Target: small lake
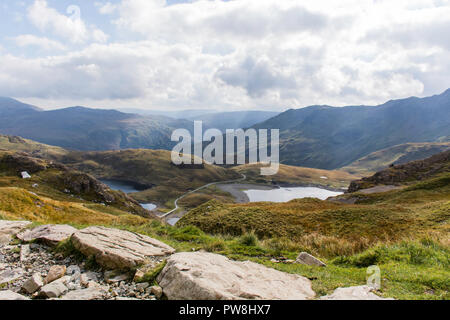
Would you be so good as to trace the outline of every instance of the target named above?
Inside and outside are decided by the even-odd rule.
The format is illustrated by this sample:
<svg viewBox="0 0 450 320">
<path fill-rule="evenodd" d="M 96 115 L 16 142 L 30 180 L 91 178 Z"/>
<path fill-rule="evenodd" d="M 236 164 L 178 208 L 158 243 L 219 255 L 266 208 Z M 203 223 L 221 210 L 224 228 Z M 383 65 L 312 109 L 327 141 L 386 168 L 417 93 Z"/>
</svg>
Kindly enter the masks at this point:
<svg viewBox="0 0 450 320">
<path fill-rule="evenodd" d="M 113 190 L 119 191 L 123 191 L 123 192 L 128 194 L 129 193 L 140 192 L 134 186 L 125 182 L 114 180 L 100 180 L 100 181 L 108 186 Z"/>
<path fill-rule="evenodd" d="M 244 191 L 247 195 L 251 202 L 287 202 L 295 199 L 308 198 L 317 198 L 322 200 L 326 200 L 329 197 L 337 196 L 343 194 L 342 192 L 338 192 L 330 191 L 325 189 L 314 187 L 295 187 L 293 188 L 282 188 L 270 190 L 248 190 Z"/>
<path fill-rule="evenodd" d="M 143 191 L 141 190 L 136 189 L 136 187 L 131 184 L 125 182 L 114 180 L 100 180 L 101 182 L 105 184 L 113 190 L 117 191 L 121 191 L 127 194 L 137 192 Z M 140 204 L 143 208 L 151 211 L 156 209 L 157 207 L 158 206 L 152 203 L 140 203 Z"/>
</svg>

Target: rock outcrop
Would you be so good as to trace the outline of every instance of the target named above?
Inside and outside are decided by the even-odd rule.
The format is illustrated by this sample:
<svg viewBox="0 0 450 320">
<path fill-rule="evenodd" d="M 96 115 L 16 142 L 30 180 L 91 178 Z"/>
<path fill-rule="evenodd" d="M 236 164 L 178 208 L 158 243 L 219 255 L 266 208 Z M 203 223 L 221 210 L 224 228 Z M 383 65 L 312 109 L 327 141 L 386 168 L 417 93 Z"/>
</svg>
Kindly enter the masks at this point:
<svg viewBox="0 0 450 320">
<path fill-rule="evenodd" d="M 102 227 L 89 227 L 75 233 L 72 237 L 72 242 L 76 249 L 86 256 L 94 256 L 98 264 L 106 268 L 113 269 L 120 269 L 122 270 L 131 269 L 144 264 L 156 264 L 161 262 L 161 258 L 174 253 L 175 249 L 155 239 L 145 236 L 121 230 Z"/>
<path fill-rule="evenodd" d="M 296 263 L 313 266 L 325 267 L 327 265 L 321 261 L 313 256 L 305 252 L 301 252 L 303 253 L 300 253 L 295 262 Z"/>
<path fill-rule="evenodd" d="M 323 300 L 394 300 L 387 298 L 383 298 L 373 293 L 373 289 L 370 287 L 365 285 L 363 286 L 358 286 L 343 288 L 338 288 L 330 295 L 324 296 L 319 299 Z"/>
<path fill-rule="evenodd" d="M 450 150 L 438 154 L 423 160 L 414 161 L 398 165 L 394 165 L 389 168 L 378 172 L 372 176 L 351 182 L 351 183 L 348 189 L 348 193 L 358 192 L 358 191 L 371 188 L 379 185 L 390 186 L 397 186 L 407 184 L 411 181 L 418 181 L 435 176 L 440 173 L 449 171 L 450 155 Z"/>
<path fill-rule="evenodd" d="M 278 299 L 302 300 L 314 298 L 315 294 L 311 287 L 311 281 L 298 275 L 284 273 L 252 262 L 236 262 L 220 255 L 203 252 L 178 253 L 168 257 L 167 264 L 157 279 L 165 294 L 171 300 L 217 300 L 256 299 L 265 300 Z"/>
<path fill-rule="evenodd" d="M 32 223 L 28 221 L 12 221 L 0 220 L 0 246 L 5 245 L 9 243 L 12 237 L 16 235 L 24 229 L 29 225 Z"/>
<path fill-rule="evenodd" d="M 17 238 L 25 242 L 37 241 L 42 241 L 50 245 L 54 245 L 71 237 L 71 236 L 78 230 L 68 225 L 43 225 L 30 230 L 27 230 L 18 234 L 17 233 Z"/>
</svg>

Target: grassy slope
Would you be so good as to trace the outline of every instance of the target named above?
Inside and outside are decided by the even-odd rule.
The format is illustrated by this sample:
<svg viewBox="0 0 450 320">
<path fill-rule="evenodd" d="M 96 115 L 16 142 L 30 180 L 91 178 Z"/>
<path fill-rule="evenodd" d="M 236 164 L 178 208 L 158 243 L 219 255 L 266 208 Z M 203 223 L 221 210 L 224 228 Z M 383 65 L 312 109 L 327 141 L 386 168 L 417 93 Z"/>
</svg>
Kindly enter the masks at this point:
<svg viewBox="0 0 450 320">
<path fill-rule="evenodd" d="M 352 174 L 367 176 L 386 168 L 392 164 L 402 164 L 408 162 L 427 158 L 434 154 L 436 154 L 450 149 L 450 142 L 444 142 L 442 143 L 408 143 L 399 145 L 372 153 L 364 157 L 341 169 L 341 170 L 346 171 Z"/>
<path fill-rule="evenodd" d="M 17 137 L 2 135 L 0 135 L 0 150 L 8 151 L 25 152 L 37 157 L 51 159 L 57 158 L 67 154 L 67 151 L 61 148 L 47 145 L 35 142 L 31 140 L 20 138 L 22 137 Z"/>
<path fill-rule="evenodd" d="M 355 251 L 352 241 L 315 233 L 300 237 L 300 241 L 293 241 L 284 237 L 272 237 L 259 240 L 253 233 L 246 233 L 241 236 L 233 236 L 228 234 L 210 235 L 191 225 L 176 227 L 167 226 L 156 220 L 150 220 L 128 214 L 115 208 L 102 206 L 62 195 L 57 200 L 39 195 L 34 195 L 24 188 L 12 187 L 0 187 L 0 219 L 28 219 L 37 223 L 67 223 L 79 228 L 91 225 L 103 225 L 146 234 L 161 240 L 181 251 L 204 250 L 226 255 L 236 260 L 251 260 L 282 271 L 299 274 L 312 279 L 313 289 L 320 295 L 328 294 L 338 287 L 364 284 L 366 280 L 366 269 L 368 265 L 377 264 L 382 270 L 382 289 L 380 294 L 399 299 L 449 299 L 450 283 L 448 237 L 446 242 L 415 234 L 413 239 L 409 238 L 402 241 L 384 241 L 364 250 L 361 246 Z M 397 201 L 396 197 L 405 201 L 409 198 L 417 199 L 416 191 L 427 198 L 416 203 L 415 210 L 422 208 L 425 212 L 419 214 L 426 229 L 441 233 L 448 227 L 450 201 L 442 199 L 442 194 L 433 188 L 440 184 L 435 181 L 429 185 L 416 186 L 400 192 L 386 199 L 379 199 L 380 195 L 374 195 L 359 207 L 372 206 L 381 201 L 385 202 L 382 207 L 386 206 Z M 316 254 L 329 264 L 326 268 L 317 268 L 294 264 L 274 263 L 270 259 L 282 255 L 293 260 L 300 251 L 307 251 Z M 301 205 L 306 213 L 311 213 L 319 207 L 326 211 L 333 210 L 343 207 L 354 207 L 306 199 Z M 327 214 L 316 220 L 323 223 L 325 219 L 334 220 L 333 215 Z M 248 224 L 247 212 L 241 212 L 244 217 L 241 221 Z M 361 219 L 358 224 L 370 224 L 372 220 Z M 298 207 L 297 200 L 284 207 Z M 213 224 L 219 224 L 222 220 L 211 219 Z M 251 212 L 262 211 L 261 204 L 257 204 L 258 209 Z M 341 216 L 336 221 L 346 221 L 345 217 Z M 384 228 L 389 229 L 389 225 L 385 224 Z M 433 203 L 428 206 L 425 201 Z M 384 216 L 387 222 L 390 217 Z M 208 210 L 213 211 L 213 205 Z M 248 204 L 242 208 L 249 208 Z M 413 224 L 412 229 L 418 227 Z"/>
<path fill-rule="evenodd" d="M 344 171 L 334 170 L 330 171 L 310 168 L 299 167 L 293 166 L 281 165 L 277 174 L 272 176 L 261 176 L 260 173 L 261 164 L 248 164 L 233 168 L 235 171 L 246 175 L 248 182 L 285 184 L 302 185 L 318 185 L 338 189 L 347 187 L 351 181 L 357 179 L 358 176 L 350 174 Z M 321 178 L 326 177 L 327 179 Z"/>
<path fill-rule="evenodd" d="M 162 150 L 126 150 L 122 151 L 99 152 L 85 153 L 72 153 L 63 159 L 64 163 L 83 172 L 87 172 L 99 178 L 117 179 L 137 182 L 143 185 L 154 186 L 151 189 L 131 195 L 136 199 L 142 202 L 153 202 L 168 206 L 170 207 L 174 199 L 190 190 L 212 182 L 236 179 L 240 177 L 236 172 L 219 167 L 210 165 L 206 165 L 202 168 L 195 169 L 178 167 L 173 165 L 171 161 L 171 152 Z"/>
<path fill-rule="evenodd" d="M 52 167 L 49 161 L 30 157 L 18 157 L 13 159 L 20 161 L 12 165 L 4 159 L 17 154 L 9 152 L 0 151 L 0 188 L 14 187 L 43 197 L 53 199 L 58 201 L 79 202 L 93 204 L 103 205 L 125 211 L 131 214 L 135 214 L 148 216 L 149 212 L 143 209 L 137 202 L 121 192 L 111 190 L 106 186 L 85 174 L 56 165 Z M 18 173 L 26 166 L 27 161 L 34 161 L 48 167 L 31 173 L 31 179 L 22 179 Z"/>
<path fill-rule="evenodd" d="M 437 177 L 397 191 L 384 194 L 361 195 L 353 194 L 348 196 L 359 197 L 358 203 L 353 205 L 334 203 L 312 199 L 295 200 L 285 204 L 259 203 L 241 205 L 210 202 L 193 210 L 180 221 L 180 227 L 193 225 L 208 233 L 226 236 L 230 235 L 243 237 L 250 232 L 259 237 L 261 247 L 270 248 L 289 258 L 294 258 L 299 251 L 306 251 L 316 255 L 329 263 L 328 267 L 323 269 L 287 264 L 274 264 L 264 257 L 263 251 L 254 260 L 277 268 L 284 271 L 302 274 L 314 278 L 314 288 L 322 293 L 329 292 L 330 288 L 339 286 L 360 284 L 364 283 L 366 266 L 377 264 L 381 269 L 383 294 L 400 299 L 450 299 L 450 223 L 450 174 L 444 173 Z"/>
</svg>

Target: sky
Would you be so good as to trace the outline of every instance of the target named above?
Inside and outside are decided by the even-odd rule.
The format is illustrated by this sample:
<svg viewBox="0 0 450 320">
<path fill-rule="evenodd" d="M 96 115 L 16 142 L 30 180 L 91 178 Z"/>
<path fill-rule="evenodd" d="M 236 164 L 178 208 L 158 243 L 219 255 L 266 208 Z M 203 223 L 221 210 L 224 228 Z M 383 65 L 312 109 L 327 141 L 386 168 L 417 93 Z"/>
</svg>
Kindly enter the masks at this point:
<svg viewBox="0 0 450 320">
<path fill-rule="evenodd" d="M 233 0 L 229 1 L 213 0 L 26 0 L 20 1 L 0 0 L 0 96 L 12 97 L 45 108 L 58 108 L 78 105 L 103 108 L 137 108 L 161 110 L 197 109 L 238 110 L 267 110 L 280 111 L 312 105 L 377 105 L 392 99 L 438 94 L 450 87 L 450 0 Z"/>
</svg>

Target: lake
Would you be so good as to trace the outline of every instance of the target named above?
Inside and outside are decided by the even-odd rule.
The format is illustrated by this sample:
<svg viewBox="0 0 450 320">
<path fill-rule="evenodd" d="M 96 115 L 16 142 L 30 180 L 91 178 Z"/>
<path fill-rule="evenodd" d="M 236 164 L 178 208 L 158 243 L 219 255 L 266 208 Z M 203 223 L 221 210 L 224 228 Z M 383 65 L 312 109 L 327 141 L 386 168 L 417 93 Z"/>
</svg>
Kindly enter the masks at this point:
<svg viewBox="0 0 450 320">
<path fill-rule="evenodd" d="M 121 191 L 128 194 L 129 193 L 139 192 L 143 190 L 140 190 L 136 189 L 136 187 L 131 184 L 122 181 L 112 180 L 104 180 L 106 179 L 100 180 L 100 181 L 110 187 L 112 190 Z M 143 208 L 151 211 L 156 209 L 157 207 L 158 206 L 152 203 L 140 203 L 140 204 Z"/>
<path fill-rule="evenodd" d="M 128 183 L 116 180 L 102 180 L 104 179 L 100 180 L 100 181 L 108 186 L 113 190 L 119 191 L 123 191 L 123 192 L 128 194 L 129 193 L 140 192 L 133 185 Z"/>
<path fill-rule="evenodd" d="M 337 196 L 343 194 L 342 192 L 338 192 L 330 191 L 325 189 L 314 187 L 295 187 L 293 188 L 283 188 L 268 190 L 249 190 L 243 191 L 248 197 L 251 202 L 287 202 L 295 199 L 308 198 L 317 198 L 322 200 L 326 200 L 329 197 Z"/>
</svg>

